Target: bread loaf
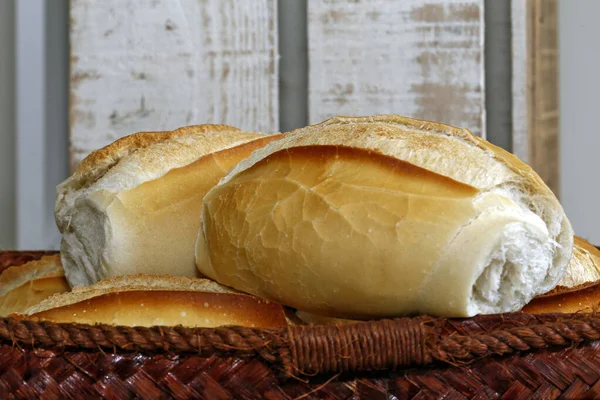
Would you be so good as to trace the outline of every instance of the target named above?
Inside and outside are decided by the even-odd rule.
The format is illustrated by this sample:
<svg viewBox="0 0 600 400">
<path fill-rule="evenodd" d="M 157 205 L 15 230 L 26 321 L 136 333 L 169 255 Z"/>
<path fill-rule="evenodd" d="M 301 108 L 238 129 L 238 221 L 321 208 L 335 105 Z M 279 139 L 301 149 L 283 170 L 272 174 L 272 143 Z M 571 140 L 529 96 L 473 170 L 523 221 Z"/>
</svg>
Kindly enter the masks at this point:
<svg viewBox="0 0 600 400">
<path fill-rule="evenodd" d="M 582 238 L 575 236 L 573 250 L 571 259 L 564 275 L 556 287 L 548 295 L 554 292 L 562 292 L 566 290 L 576 290 L 582 288 L 582 286 L 597 282 L 600 278 L 600 250 Z"/>
<path fill-rule="evenodd" d="M 74 288 L 72 292 L 52 296 L 39 304 L 26 310 L 21 317 L 36 320 L 44 320 L 63 323 L 105 324 L 127 326 L 171 326 L 182 325 L 188 327 L 213 327 L 227 325 L 236 325 L 252 327 L 269 327 L 287 325 L 286 318 L 282 305 L 232 290 L 207 279 L 192 278 L 176 276 L 139 274 L 118 277 L 101 281 L 94 285 Z"/>
<path fill-rule="evenodd" d="M 205 196 L 202 211 L 202 222 L 196 247 L 196 262 L 201 273 L 223 284 L 315 314 L 351 318 L 387 317 L 419 313 L 452 317 L 465 317 L 483 313 L 498 313 L 519 310 L 535 296 L 551 290 L 563 276 L 572 251 L 573 230 L 558 200 L 534 171 L 516 157 L 463 129 L 390 115 L 373 117 L 337 117 L 317 125 L 297 130 L 255 152 L 250 158 L 242 161 Z"/>
<path fill-rule="evenodd" d="M 142 132 L 120 139 L 104 148 L 94 152 L 82 161 L 73 175 L 57 187 L 57 198 L 55 210 L 56 223 L 62 234 L 61 253 L 66 275 L 71 285 L 90 285 L 104 278 L 139 273 L 197 276 L 194 259 L 194 245 L 197 235 L 202 198 L 206 192 L 240 160 L 249 156 L 251 152 L 277 137 L 242 131 L 222 124 L 185 127 L 171 132 Z"/>
<path fill-rule="evenodd" d="M 600 308 L 600 274 L 598 273 L 600 264 L 600 251 L 582 238 L 575 236 L 572 256 L 565 274 L 557 286 L 549 292 L 536 297 L 522 309 L 523 312 L 531 314 L 556 313 L 573 313 L 582 312 L 586 313 L 595 312 Z M 359 321 L 323 316 L 297 310 L 296 315 L 301 322 L 311 324 L 345 324 Z"/>
<path fill-rule="evenodd" d="M 58 254 L 45 256 L 38 260 L 28 262 L 22 265 L 9 267 L 3 271 L 0 277 L 0 317 L 4 317 L 12 313 L 19 313 L 40 302 L 53 294 L 65 292 L 69 290 L 69 286 L 65 278 L 63 269 L 60 260 L 60 256 Z"/>
<path fill-rule="evenodd" d="M 524 312 L 533 314 L 563 312 L 561 313 L 590 312 L 597 311 L 600 305 L 600 251 L 595 247 L 583 239 L 575 236 L 574 241 L 573 254 L 565 274 L 554 289 L 547 293 L 537 297 L 523 308 Z"/>
</svg>

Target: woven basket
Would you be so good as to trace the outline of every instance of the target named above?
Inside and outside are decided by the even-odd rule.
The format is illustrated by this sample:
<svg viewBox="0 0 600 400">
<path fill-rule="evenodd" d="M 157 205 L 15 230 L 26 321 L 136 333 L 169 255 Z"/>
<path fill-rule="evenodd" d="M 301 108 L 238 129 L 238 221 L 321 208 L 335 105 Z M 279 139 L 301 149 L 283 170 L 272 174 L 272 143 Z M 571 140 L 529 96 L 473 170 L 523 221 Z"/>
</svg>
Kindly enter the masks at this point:
<svg viewBox="0 0 600 400">
<path fill-rule="evenodd" d="M 531 315 L 516 313 L 459 320 L 424 317 L 377 321 L 337 326 L 297 326 L 267 329 L 235 327 L 189 329 L 180 327 L 135 328 L 94 325 L 39 323 L 8 318 L 0 319 L 0 399 L 92 399 L 96 398 L 119 399 L 411 399 L 509 399 L 600 398 L 600 316 L 573 314 Z M 38 258 L 48 252 L 0 252 L 0 269 Z"/>
</svg>

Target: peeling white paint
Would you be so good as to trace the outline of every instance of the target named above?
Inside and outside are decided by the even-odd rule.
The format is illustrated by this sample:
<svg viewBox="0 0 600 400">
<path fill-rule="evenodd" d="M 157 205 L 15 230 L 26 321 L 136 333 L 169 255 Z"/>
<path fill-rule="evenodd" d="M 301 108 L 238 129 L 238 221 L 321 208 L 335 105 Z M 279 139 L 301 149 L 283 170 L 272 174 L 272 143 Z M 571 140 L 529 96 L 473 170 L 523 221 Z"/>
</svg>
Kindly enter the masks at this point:
<svg viewBox="0 0 600 400">
<path fill-rule="evenodd" d="M 314 123 L 336 115 L 366 115 L 392 113 L 437 121 L 468 128 L 475 134 L 484 135 L 485 126 L 483 49 L 483 0 L 406 0 L 393 2 L 384 0 L 309 0 L 309 49 L 310 73 L 309 109 L 310 121 Z"/>
<path fill-rule="evenodd" d="M 278 94 L 276 16 L 276 0 L 262 0 L 239 2 L 232 0 L 71 0 L 71 68 L 70 113 L 71 163 L 72 168 L 91 151 L 101 147 L 125 135 L 144 130 L 170 130 L 185 125 L 207 123 L 224 123 L 248 130 L 275 132 L 278 128 Z"/>
</svg>

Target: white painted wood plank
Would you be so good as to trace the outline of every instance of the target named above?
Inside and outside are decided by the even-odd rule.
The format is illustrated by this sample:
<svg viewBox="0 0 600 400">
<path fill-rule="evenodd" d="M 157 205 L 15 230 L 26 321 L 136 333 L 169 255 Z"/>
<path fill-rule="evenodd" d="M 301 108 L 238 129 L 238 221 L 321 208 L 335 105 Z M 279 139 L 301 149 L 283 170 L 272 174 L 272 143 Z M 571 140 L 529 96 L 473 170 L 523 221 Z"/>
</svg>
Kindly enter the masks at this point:
<svg viewBox="0 0 600 400">
<path fill-rule="evenodd" d="M 512 49 L 513 135 L 513 152 L 520 158 L 530 164 L 551 189 L 558 195 L 560 186 L 559 165 L 559 112 L 558 77 L 558 9 L 557 0 L 511 0 Z"/>
<path fill-rule="evenodd" d="M 71 83 L 70 104 L 71 168 L 91 151 L 127 134 L 142 130 L 165 130 L 196 123 L 226 123 L 243 129 L 273 132 L 278 131 L 278 102 L 276 0 L 237 1 L 233 0 L 71 0 Z"/>
<path fill-rule="evenodd" d="M 527 28 L 528 20 L 528 16 L 526 0 L 511 0 L 511 17 L 512 79 L 512 152 L 518 157 L 525 162 L 529 162 L 528 119 L 528 35 Z"/>
<path fill-rule="evenodd" d="M 45 101 L 46 97 L 45 72 L 45 10 L 46 4 L 44 0 L 21 0 L 16 3 L 16 103 L 17 112 L 16 123 L 17 129 L 16 152 L 16 202 L 17 206 L 16 231 L 16 249 L 48 249 L 51 244 L 47 241 L 45 223 L 47 219 L 45 188 Z"/>
<path fill-rule="evenodd" d="M 485 125 L 483 51 L 483 0 L 406 0 L 402 1 L 370 0 L 355 1 L 341 0 L 310 0 L 309 5 L 309 58 L 310 64 L 309 105 L 310 121 L 314 123 L 335 115 L 363 115 L 392 113 L 449 123 L 471 129 L 475 134 L 484 135 Z"/>
<path fill-rule="evenodd" d="M 528 86 L 531 90 L 529 106 L 529 150 L 530 164 L 551 189 L 556 193 L 560 193 L 559 160 L 559 104 L 558 81 L 558 0 L 532 0 L 528 3 L 531 7 L 531 15 L 530 19 L 532 35 L 530 55 L 530 69 L 531 73 L 528 79 Z"/>
</svg>

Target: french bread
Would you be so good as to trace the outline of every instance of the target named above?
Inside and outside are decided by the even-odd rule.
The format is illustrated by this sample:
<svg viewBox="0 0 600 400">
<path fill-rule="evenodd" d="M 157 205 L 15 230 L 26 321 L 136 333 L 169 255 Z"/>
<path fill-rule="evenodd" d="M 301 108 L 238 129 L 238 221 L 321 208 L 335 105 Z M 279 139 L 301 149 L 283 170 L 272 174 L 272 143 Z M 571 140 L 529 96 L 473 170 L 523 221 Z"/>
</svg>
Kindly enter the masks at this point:
<svg viewBox="0 0 600 400">
<path fill-rule="evenodd" d="M 67 292 L 70 288 L 65 278 L 59 254 L 43 256 L 40 260 L 31 261 L 21 265 L 8 267 L 0 275 L 0 317 L 4 317 L 10 314 L 22 312 L 30 307 L 35 305 L 53 294 Z"/>
<path fill-rule="evenodd" d="M 203 195 L 240 160 L 247 157 L 255 150 L 278 137 L 243 131 L 224 125 L 187 126 L 171 132 L 143 132 L 128 136 L 92 153 L 81 162 L 74 174 L 57 187 L 55 214 L 57 226 L 62 234 L 61 255 L 67 279 L 72 286 L 89 285 L 106 278 L 139 273 L 197 276 L 194 258 L 194 246 L 199 225 L 199 217 Z"/>
<path fill-rule="evenodd" d="M 557 292 L 563 292 L 569 290 L 577 290 L 585 286 L 600 280 L 600 250 L 582 238 L 575 236 L 573 250 L 571 259 L 564 275 L 555 288 L 545 295 L 550 295 Z"/>
<path fill-rule="evenodd" d="M 600 251 L 582 238 L 575 236 L 574 241 L 573 254 L 565 274 L 554 289 L 547 293 L 535 298 L 523 308 L 523 312 L 535 314 L 560 312 L 564 313 L 589 312 L 597 311 L 600 304 Z"/>
<path fill-rule="evenodd" d="M 556 287 L 549 292 L 536 297 L 522 309 L 523 312 L 531 314 L 556 313 L 574 313 L 581 312 L 586 313 L 599 311 L 600 302 L 600 250 L 580 237 L 575 236 L 572 256 L 564 276 Z M 295 315 L 302 323 L 313 324 L 345 324 L 359 321 L 318 315 L 298 310 Z"/>
<path fill-rule="evenodd" d="M 421 313 L 451 317 L 518 311 L 535 296 L 549 291 L 561 280 L 573 248 L 573 230 L 558 200 L 535 172 L 516 157 L 461 128 L 389 115 L 372 117 L 339 117 L 286 134 L 282 139 L 269 144 L 241 162 L 205 195 L 195 259 L 201 273 L 223 284 L 308 312 L 342 318 L 374 318 Z"/>
<path fill-rule="evenodd" d="M 50 321 L 60 323 L 106 324 L 125 326 L 159 326 L 214 327 L 226 325 L 236 325 L 252 327 L 269 327 L 287 325 L 287 320 L 282 306 L 278 304 L 233 290 L 210 280 L 178 276 L 138 274 L 107 279 L 90 286 L 74 288 L 72 292 L 55 295 L 24 311 L 20 317 L 29 319 Z"/>
</svg>

